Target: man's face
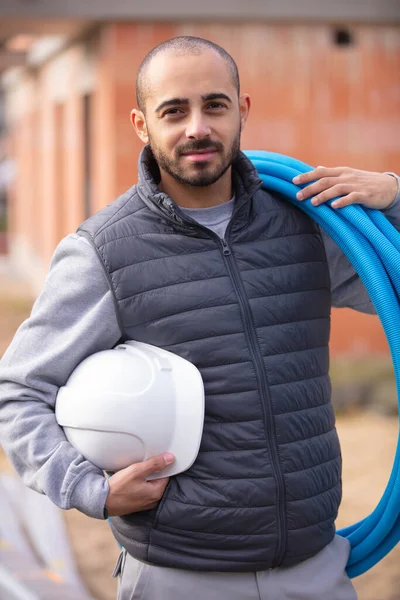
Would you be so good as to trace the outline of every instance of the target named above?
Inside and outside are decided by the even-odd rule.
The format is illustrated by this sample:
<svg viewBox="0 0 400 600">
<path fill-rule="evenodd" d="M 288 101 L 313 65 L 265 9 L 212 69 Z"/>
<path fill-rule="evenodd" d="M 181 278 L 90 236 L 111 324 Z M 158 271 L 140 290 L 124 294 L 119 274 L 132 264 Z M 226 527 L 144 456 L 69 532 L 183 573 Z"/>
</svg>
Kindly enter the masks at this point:
<svg viewBox="0 0 400 600">
<path fill-rule="evenodd" d="M 240 102 L 226 62 L 216 53 L 208 50 L 198 55 L 179 55 L 170 52 L 154 58 L 149 67 L 148 74 L 148 91 L 145 108 L 145 119 L 149 144 L 160 168 L 181 183 L 193 186 L 202 187 L 213 184 L 226 172 L 235 158 L 240 148 L 241 125 L 247 114 L 248 105 L 243 98 L 244 107 L 240 110 Z"/>
</svg>

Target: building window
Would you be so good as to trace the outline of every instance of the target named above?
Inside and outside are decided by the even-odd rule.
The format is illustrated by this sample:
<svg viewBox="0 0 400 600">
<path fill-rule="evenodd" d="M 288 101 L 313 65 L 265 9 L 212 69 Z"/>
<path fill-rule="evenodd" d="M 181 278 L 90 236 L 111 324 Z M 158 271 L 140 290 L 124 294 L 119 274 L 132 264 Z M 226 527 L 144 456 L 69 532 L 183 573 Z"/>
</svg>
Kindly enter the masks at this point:
<svg viewBox="0 0 400 600">
<path fill-rule="evenodd" d="M 333 34 L 333 41 L 336 46 L 345 47 L 354 46 L 354 37 L 352 32 L 347 28 L 343 27 L 334 29 Z"/>
</svg>

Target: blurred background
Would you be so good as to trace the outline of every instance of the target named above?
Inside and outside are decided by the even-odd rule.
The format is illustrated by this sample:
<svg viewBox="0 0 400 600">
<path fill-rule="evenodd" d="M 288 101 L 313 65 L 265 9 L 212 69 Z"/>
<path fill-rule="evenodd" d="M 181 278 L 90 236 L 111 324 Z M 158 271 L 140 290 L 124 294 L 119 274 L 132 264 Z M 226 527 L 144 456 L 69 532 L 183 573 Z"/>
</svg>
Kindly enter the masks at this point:
<svg viewBox="0 0 400 600">
<path fill-rule="evenodd" d="M 252 97 L 252 110 L 242 138 L 242 149 L 263 149 L 289 154 L 313 165 L 337 166 L 346 165 L 363 169 L 400 172 L 400 0 L 282 0 L 278 2 L 225 0 L 191 3 L 180 0 L 135 2 L 126 0 L 0 0 L 0 355 L 4 351 L 21 321 L 29 315 L 30 308 L 43 283 L 53 251 L 62 237 L 137 181 L 137 160 L 141 145 L 129 123 L 129 113 L 135 105 L 135 77 L 138 66 L 148 51 L 163 40 L 179 35 L 201 36 L 220 44 L 233 56 L 239 67 L 242 89 Z M 332 311 L 331 371 L 344 459 L 344 497 L 338 527 L 359 520 L 372 510 L 381 496 L 390 472 L 398 433 L 397 402 L 392 366 L 385 338 L 378 318 L 343 309 Z M 118 550 L 106 525 L 72 511 L 65 516 L 80 571 L 95 597 L 104 600 L 115 597 L 115 582 L 109 578 Z M 361 600 L 400 600 L 399 552 L 398 548 L 371 572 L 355 580 Z M 1 457 L 1 469 L 10 469 L 6 459 Z"/>
</svg>

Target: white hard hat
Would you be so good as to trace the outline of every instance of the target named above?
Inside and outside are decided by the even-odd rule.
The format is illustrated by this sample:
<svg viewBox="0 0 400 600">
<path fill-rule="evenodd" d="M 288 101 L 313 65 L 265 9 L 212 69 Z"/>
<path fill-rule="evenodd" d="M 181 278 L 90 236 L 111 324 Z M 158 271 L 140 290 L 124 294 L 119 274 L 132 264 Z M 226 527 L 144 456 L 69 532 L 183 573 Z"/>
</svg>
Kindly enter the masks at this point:
<svg viewBox="0 0 400 600">
<path fill-rule="evenodd" d="M 56 418 L 70 443 L 88 460 L 103 470 L 115 471 L 166 452 L 173 453 L 176 461 L 161 471 L 146 477 L 152 479 L 174 475 L 187 469 L 192 465 L 198 453 L 202 434 L 204 418 L 204 389 L 200 372 L 192 363 L 172 353 L 148 344 L 132 341 L 128 341 L 112 349 L 99 352 L 90 356 L 77 366 L 64 386 L 60 388 L 56 401 Z"/>
</svg>

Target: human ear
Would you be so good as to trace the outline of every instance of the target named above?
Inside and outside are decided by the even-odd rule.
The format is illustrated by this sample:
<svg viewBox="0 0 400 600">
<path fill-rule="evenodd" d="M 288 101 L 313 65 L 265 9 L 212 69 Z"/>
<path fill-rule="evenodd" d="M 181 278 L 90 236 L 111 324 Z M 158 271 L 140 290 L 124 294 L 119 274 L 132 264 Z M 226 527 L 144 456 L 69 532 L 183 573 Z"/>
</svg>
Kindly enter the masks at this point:
<svg viewBox="0 0 400 600">
<path fill-rule="evenodd" d="M 130 118 L 132 125 L 141 141 L 147 144 L 149 140 L 146 123 L 144 115 L 142 111 L 138 109 L 133 109 L 131 112 Z"/>
<path fill-rule="evenodd" d="M 244 127 L 247 120 L 251 104 L 250 96 L 247 94 L 241 94 L 239 98 L 239 106 L 241 125 L 241 126 L 242 131 Z"/>
</svg>

